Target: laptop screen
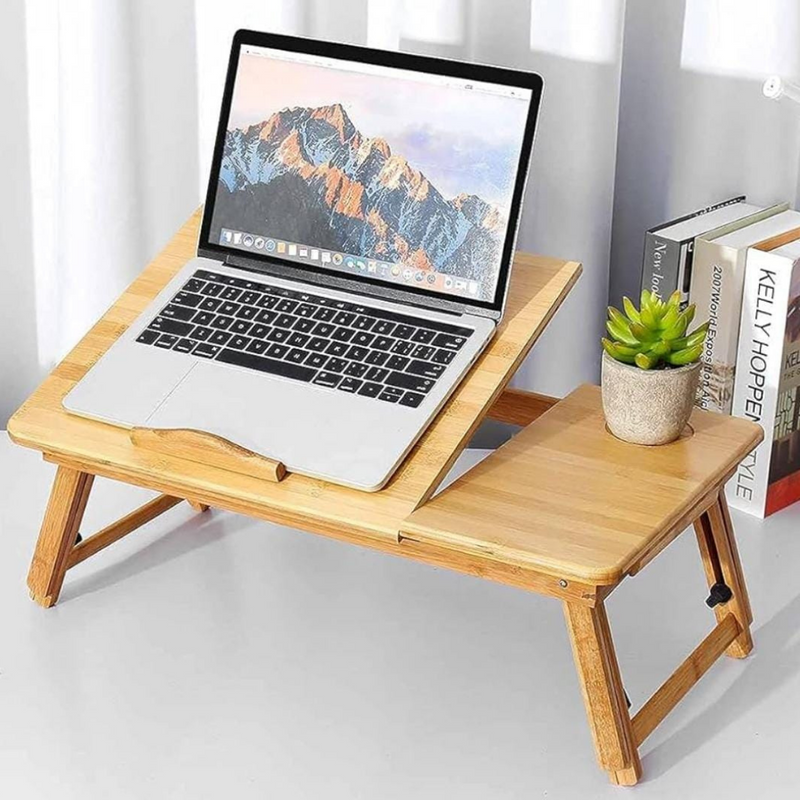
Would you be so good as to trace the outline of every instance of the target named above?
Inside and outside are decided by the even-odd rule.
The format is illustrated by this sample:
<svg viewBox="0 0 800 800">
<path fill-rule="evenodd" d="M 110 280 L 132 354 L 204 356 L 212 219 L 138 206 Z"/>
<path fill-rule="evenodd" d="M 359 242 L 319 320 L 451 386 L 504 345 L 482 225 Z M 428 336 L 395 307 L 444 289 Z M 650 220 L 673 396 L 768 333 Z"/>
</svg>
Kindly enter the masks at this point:
<svg viewBox="0 0 800 800">
<path fill-rule="evenodd" d="M 221 150 L 218 142 L 215 184 L 208 193 L 213 203 L 207 242 L 223 249 L 274 258 L 316 271 L 330 271 L 484 305 L 498 304 L 499 279 L 510 258 L 518 208 L 532 133 L 532 103 L 538 103 L 538 93 L 525 86 L 503 84 L 245 43 L 238 45 Z"/>
</svg>

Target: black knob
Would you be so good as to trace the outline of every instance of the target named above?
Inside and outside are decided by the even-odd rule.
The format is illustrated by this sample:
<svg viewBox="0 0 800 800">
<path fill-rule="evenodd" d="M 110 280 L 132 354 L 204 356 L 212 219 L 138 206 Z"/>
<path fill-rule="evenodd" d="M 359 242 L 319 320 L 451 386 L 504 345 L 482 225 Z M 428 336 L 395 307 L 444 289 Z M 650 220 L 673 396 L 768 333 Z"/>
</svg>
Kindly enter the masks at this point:
<svg viewBox="0 0 800 800">
<path fill-rule="evenodd" d="M 733 592 L 725 583 L 720 583 L 718 582 L 713 585 L 710 590 L 710 594 L 706 601 L 707 606 L 711 608 L 715 607 L 717 605 L 726 603 L 731 599 Z"/>
</svg>

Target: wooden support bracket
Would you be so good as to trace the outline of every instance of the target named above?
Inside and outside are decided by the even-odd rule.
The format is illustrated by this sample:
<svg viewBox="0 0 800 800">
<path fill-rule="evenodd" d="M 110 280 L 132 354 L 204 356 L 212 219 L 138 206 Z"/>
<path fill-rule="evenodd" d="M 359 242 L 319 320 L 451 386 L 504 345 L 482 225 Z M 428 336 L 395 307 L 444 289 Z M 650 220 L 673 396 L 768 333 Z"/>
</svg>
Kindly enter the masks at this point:
<svg viewBox="0 0 800 800">
<path fill-rule="evenodd" d="M 132 444 L 160 453 L 159 454 L 193 461 L 232 472 L 275 482 L 281 481 L 286 476 L 286 469 L 283 463 L 260 455 L 216 435 L 189 429 L 162 429 L 135 427 L 129 432 Z"/>
</svg>

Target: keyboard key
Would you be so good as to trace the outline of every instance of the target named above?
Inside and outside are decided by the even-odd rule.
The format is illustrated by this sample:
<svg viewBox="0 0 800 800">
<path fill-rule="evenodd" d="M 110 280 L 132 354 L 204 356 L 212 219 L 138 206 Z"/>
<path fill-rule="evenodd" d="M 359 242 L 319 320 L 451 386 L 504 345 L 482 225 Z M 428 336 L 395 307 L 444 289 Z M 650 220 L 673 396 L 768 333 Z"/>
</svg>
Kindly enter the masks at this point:
<svg viewBox="0 0 800 800">
<path fill-rule="evenodd" d="M 192 338 L 199 341 L 205 341 L 213 334 L 213 330 L 209 328 L 201 326 L 196 326 L 189 335 L 191 339 Z"/>
<path fill-rule="evenodd" d="M 456 353 L 452 351 L 437 349 L 433 355 L 431 360 L 437 363 L 446 365 L 450 363 L 455 357 Z"/>
<path fill-rule="evenodd" d="M 339 341 L 348 342 L 355 335 L 355 331 L 352 329 L 344 327 L 337 327 L 333 334 L 332 338 Z"/>
<path fill-rule="evenodd" d="M 202 294 L 207 296 L 214 297 L 218 296 L 223 291 L 224 287 L 223 285 L 212 283 L 208 283 L 202 290 Z"/>
<path fill-rule="evenodd" d="M 158 339 L 160 334 L 156 331 L 150 330 L 145 330 L 137 337 L 136 341 L 145 344 L 149 345 L 154 343 Z"/>
<path fill-rule="evenodd" d="M 420 328 L 412 335 L 411 340 L 418 343 L 427 344 L 431 342 L 436 335 L 435 331 Z"/>
<path fill-rule="evenodd" d="M 411 338 L 416 329 L 412 326 L 403 324 L 398 324 L 395 328 L 393 334 L 396 338 L 406 340 Z"/>
<path fill-rule="evenodd" d="M 201 342 L 194 348 L 193 355 L 194 355 L 206 358 L 212 358 L 220 352 L 221 347 Z"/>
<path fill-rule="evenodd" d="M 385 320 L 378 320 L 372 329 L 373 332 L 377 334 L 386 335 L 390 334 L 395 328 L 395 323 Z"/>
<path fill-rule="evenodd" d="M 221 362 L 245 367 L 296 380 L 307 382 L 313 378 L 316 371 L 305 366 L 256 355 L 246 351 L 239 351 L 225 348 L 221 351 L 216 360 Z"/>
<path fill-rule="evenodd" d="M 347 367 L 344 374 L 360 378 L 369 370 L 369 366 L 363 363 L 357 362 L 351 362 Z"/>
<path fill-rule="evenodd" d="M 284 299 L 279 301 L 277 305 L 275 306 L 275 310 L 281 312 L 292 312 L 297 307 L 298 303 L 295 301 Z"/>
<path fill-rule="evenodd" d="M 228 343 L 231 337 L 231 334 L 224 331 L 217 330 L 213 332 L 211 336 L 207 340 L 209 344 L 211 344 L 223 346 Z"/>
<path fill-rule="evenodd" d="M 385 380 L 389 374 L 389 370 L 378 367 L 371 367 L 366 374 L 366 379 L 372 381 L 376 381 L 381 382 Z"/>
<path fill-rule="evenodd" d="M 305 361 L 306 365 L 315 368 L 321 368 L 326 362 L 328 360 L 328 356 L 320 353 L 314 353 L 312 352 Z"/>
<path fill-rule="evenodd" d="M 210 325 L 216 315 L 212 312 L 197 312 L 192 321 L 193 324 L 206 327 Z"/>
<path fill-rule="evenodd" d="M 351 340 L 351 344 L 362 346 L 367 346 L 371 344 L 375 337 L 374 334 L 360 331 L 355 334 Z"/>
<path fill-rule="evenodd" d="M 315 312 L 317 307 L 310 304 L 305 303 L 300 305 L 295 309 L 295 313 L 300 317 L 308 318 L 313 316 Z"/>
<path fill-rule="evenodd" d="M 392 348 L 392 353 L 400 355 L 409 355 L 414 351 L 415 347 L 414 343 L 409 341 L 397 341 Z"/>
<path fill-rule="evenodd" d="M 293 327 L 293 330 L 298 331 L 302 333 L 308 333 L 314 328 L 316 324 L 313 320 L 305 318 L 299 318 Z"/>
<path fill-rule="evenodd" d="M 193 308 L 186 306 L 182 306 L 174 304 L 169 304 L 160 312 L 160 316 L 164 317 L 173 318 L 183 321 L 188 321 L 192 319 L 197 312 Z"/>
<path fill-rule="evenodd" d="M 286 313 L 278 315 L 274 322 L 275 325 L 282 328 L 291 328 L 297 320 L 298 318 L 290 314 L 284 314 Z"/>
<path fill-rule="evenodd" d="M 332 341 L 334 342 L 330 342 L 325 352 L 330 355 L 335 356 L 342 356 L 347 350 L 349 346 L 345 343 Z"/>
<path fill-rule="evenodd" d="M 380 366 L 384 364 L 389 358 L 389 353 L 372 349 L 365 360 L 366 363 L 371 365 Z"/>
<path fill-rule="evenodd" d="M 164 333 L 174 334 L 178 336 L 185 336 L 195 327 L 190 323 L 182 322 L 178 320 L 161 317 L 156 317 L 150 324 L 148 328 Z"/>
<path fill-rule="evenodd" d="M 450 350 L 459 350 L 466 341 L 466 337 L 449 335 L 450 334 L 440 333 L 433 338 L 433 344 L 438 347 Z"/>
<path fill-rule="evenodd" d="M 386 363 L 386 368 L 392 370 L 403 371 L 410 362 L 410 358 L 397 355 L 392 355 Z"/>
<path fill-rule="evenodd" d="M 331 388 L 336 388 L 339 383 L 342 379 L 341 375 L 325 371 L 320 371 L 317 375 L 313 382 L 316 384 Z"/>
<path fill-rule="evenodd" d="M 356 317 L 355 314 L 342 311 L 335 315 L 333 322 L 338 325 L 348 326 L 352 324 Z"/>
<path fill-rule="evenodd" d="M 237 318 L 249 320 L 254 320 L 256 316 L 259 313 L 258 309 L 252 306 L 242 306 L 236 314 Z"/>
<path fill-rule="evenodd" d="M 305 334 L 295 332 L 290 335 L 286 341 L 290 345 L 297 347 L 304 347 L 309 340 L 310 337 L 306 334 Z"/>
<path fill-rule="evenodd" d="M 420 344 L 415 347 L 412 353 L 413 358 L 425 360 L 429 360 L 434 353 L 435 352 L 435 348 L 425 345 Z"/>
<path fill-rule="evenodd" d="M 405 406 L 415 408 L 419 406 L 424 399 L 424 395 L 417 393 L 408 391 L 400 398 L 399 404 Z"/>
<path fill-rule="evenodd" d="M 351 346 L 346 354 L 346 358 L 355 361 L 363 361 L 370 352 L 368 348 L 355 346 Z"/>
<path fill-rule="evenodd" d="M 433 378 L 437 378 L 441 375 L 445 368 L 443 365 L 432 363 L 428 361 L 412 360 L 405 371 L 412 374 L 425 377 Z"/>
<path fill-rule="evenodd" d="M 373 383 L 367 382 L 359 389 L 358 394 L 363 396 L 370 397 L 375 397 L 379 394 L 382 389 L 382 385 L 378 383 Z"/>
<path fill-rule="evenodd" d="M 327 347 L 329 342 L 328 339 L 320 337 L 314 337 L 309 340 L 306 346 L 306 348 L 314 352 L 319 352 L 323 350 Z"/>
<path fill-rule="evenodd" d="M 239 301 L 244 304 L 250 306 L 256 305 L 262 296 L 260 292 L 249 290 L 251 291 L 246 291 L 240 296 Z"/>
<path fill-rule="evenodd" d="M 344 377 L 337 388 L 342 391 L 350 393 L 355 393 L 363 385 L 363 381 L 357 379 L 352 377 Z"/>
<path fill-rule="evenodd" d="M 202 310 L 211 311 L 215 311 L 221 306 L 223 301 L 212 297 L 208 297 L 203 299 L 201 303 L 199 304 L 198 309 Z"/>
<path fill-rule="evenodd" d="M 274 321 L 277 316 L 275 312 L 267 310 L 260 310 L 254 319 L 258 322 L 270 324 Z"/>
<path fill-rule="evenodd" d="M 253 340 L 249 337 L 241 335 L 234 335 L 230 340 L 228 346 L 233 349 L 242 350 L 246 349 Z"/>
<path fill-rule="evenodd" d="M 345 368 L 348 366 L 348 362 L 344 359 L 331 357 L 326 365 L 326 370 L 330 372 L 340 373 L 344 372 Z"/>
<path fill-rule="evenodd" d="M 369 331 L 376 322 L 376 318 L 360 315 L 353 321 L 352 327 L 361 331 Z"/>
<path fill-rule="evenodd" d="M 173 348 L 174 351 L 186 353 L 190 353 L 196 345 L 198 343 L 196 341 L 189 339 L 185 338 L 180 340 Z"/>
<path fill-rule="evenodd" d="M 253 326 L 253 324 L 245 320 L 235 319 L 229 329 L 232 333 L 237 334 L 247 334 Z"/>
<path fill-rule="evenodd" d="M 328 323 L 318 323 L 312 331 L 314 335 L 318 336 L 322 336 L 328 338 L 332 335 L 336 328 L 337 327 L 333 325 Z"/>
<path fill-rule="evenodd" d="M 378 395 L 379 399 L 386 401 L 386 402 L 397 403 L 404 392 L 398 390 L 391 387 L 385 387 L 382 392 Z"/>
<path fill-rule="evenodd" d="M 202 281 L 195 278 L 190 278 L 187 282 L 183 287 L 184 292 L 185 291 L 197 293 L 201 291 L 206 284 Z"/>
<path fill-rule="evenodd" d="M 273 328 L 270 332 L 266 337 L 267 340 L 271 342 L 283 342 L 287 340 L 291 334 L 287 329 L 283 328 Z"/>
<path fill-rule="evenodd" d="M 337 314 L 336 310 L 332 308 L 320 307 L 314 315 L 314 319 L 323 322 L 328 322 L 334 318 Z"/>
<path fill-rule="evenodd" d="M 261 339 L 266 337 L 272 329 L 271 327 L 262 323 L 255 323 L 249 332 L 249 335 L 252 337 Z"/>
<path fill-rule="evenodd" d="M 232 317 L 223 316 L 219 315 L 212 321 L 211 326 L 218 329 L 224 330 L 228 328 L 234 321 Z"/>
<path fill-rule="evenodd" d="M 217 309 L 220 314 L 231 316 L 235 316 L 238 311 L 240 310 L 241 306 L 240 304 L 228 301 L 221 304 L 221 306 Z"/>
<path fill-rule="evenodd" d="M 259 355 L 264 353 L 269 346 L 268 342 L 261 340 L 252 340 L 246 349 L 248 353 L 249 352 L 254 353 Z"/>
<path fill-rule="evenodd" d="M 258 300 L 256 304 L 259 308 L 266 309 L 271 309 L 275 307 L 279 301 L 279 298 L 265 294 Z"/>
<path fill-rule="evenodd" d="M 220 295 L 221 298 L 225 300 L 237 300 L 242 293 L 241 289 L 238 289 L 232 286 L 229 286 L 224 289 Z"/>
<path fill-rule="evenodd" d="M 292 348 L 288 353 L 285 358 L 286 361 L 297 364 L 302 363 L 305 359 L 308 354 L 307 351 L 303 350 L 299 348 Z"/>
<path fill-rule="evenodd" d="M 268 356 L 278 359 L 284 358 L 290 350 L 289 346 L 284 344 L 273 344 L 268 347 L 266 354 Z"/>
<path fill-rule="evenodd" d="M 414 375 L 392 371 L 385 379 L 386 386 L 387 385 L 422 393 L 427 393 L 434 385 L 434 380 Z"/>
<path fill-rule="evenodd" d="M 395 340 L 389 337 L 385 336 L 377 336 L 373 342 L 371 346 L 375 349 L 385 351 L 389 350 L 394 344 Z"/>
<path fill-rule="evenodd" d="M 171 302 L 176 304 L 195 308 L 202 302 L 203 298 L 202 296 L 198 294 L 181 291 L 173 298 Z"/>
</svg>

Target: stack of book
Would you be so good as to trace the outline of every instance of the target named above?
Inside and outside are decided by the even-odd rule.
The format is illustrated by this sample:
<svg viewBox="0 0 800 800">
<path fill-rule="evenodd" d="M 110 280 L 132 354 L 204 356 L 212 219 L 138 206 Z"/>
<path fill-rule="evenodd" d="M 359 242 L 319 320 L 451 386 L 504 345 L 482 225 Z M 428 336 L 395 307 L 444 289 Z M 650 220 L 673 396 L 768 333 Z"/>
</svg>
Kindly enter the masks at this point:
<svg viewBox="0 0 800 800">
<path fill-rule="evenodd" d="M 700 408 L 745 417 L 762 424 L 766 439 L 745 459 L 726 488 L 731 506 L 764 517 L 800 499 L 800 214 L 784 203 L 765 208 L 749 205 L 741 195 L 655 228 L 646 233 L 641 286 L 665 298 L 679 288 L 684 302 L 697 304 L 696 323 L 709 322 L 696 403 Z"/>
</svg>

